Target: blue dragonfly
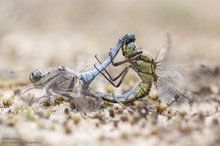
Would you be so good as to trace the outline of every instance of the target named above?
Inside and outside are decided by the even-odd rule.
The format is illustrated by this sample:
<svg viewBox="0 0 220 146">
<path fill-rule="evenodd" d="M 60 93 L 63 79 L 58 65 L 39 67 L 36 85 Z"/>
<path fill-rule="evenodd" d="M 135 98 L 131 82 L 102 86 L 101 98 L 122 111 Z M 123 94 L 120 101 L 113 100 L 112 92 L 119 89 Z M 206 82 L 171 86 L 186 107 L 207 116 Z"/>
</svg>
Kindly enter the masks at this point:
<svg viewBox="0 0 220 146">
<path fill-rule="evenodd" d="M 95 104 L 92 102 L 93 104 L 88 105 L 89 104 L 85 103 L 90 101 L 85 99 L 87 98 L 76 98 L 81 96 L 88 97 L 94 97 L 100 103 L 101 103 L 104 98 L 95 93 L 90 87 L 90 85 L 95 78 L 100 74 L 100 71 L 103 71 L 110 63 L 111 65 L 112 60 L 117 54 L 120 50 L 123 45 L 127 42 L 134 41 L 135 39 L 135 35 L 131 34 L 127 34 L 125 35 L 119 39 L 115 47 L 110 52 L 111 56 L 110 56 L 102 63 L 98 66 L 92 70 L 87 71 L 83 72 L 76 72 L 73 70 L 69 68 L 63 66 L 47 71 L 45 71 L 38 69 L 34 71 L 30 74 L 29 78 L 32 84 L 31 85 L 27 90 L 21 93 L 22 94 L 32 89 L 45 89 L 45 94 L 37 99 L 34 103 L 43 103 L 59 96 L 62 96 L 75 100 L 76 104 L 78 102 L 77 106 L 80 106 L 80 108 L 91 109 L 97 109 L 94 106 L 98 108 L 99 108 L 100 104 Z M 93 106 L 86 108 L 82 106 L 88 106 L 86 105 L 91 106 L 89 105 Z"/>
</svg>

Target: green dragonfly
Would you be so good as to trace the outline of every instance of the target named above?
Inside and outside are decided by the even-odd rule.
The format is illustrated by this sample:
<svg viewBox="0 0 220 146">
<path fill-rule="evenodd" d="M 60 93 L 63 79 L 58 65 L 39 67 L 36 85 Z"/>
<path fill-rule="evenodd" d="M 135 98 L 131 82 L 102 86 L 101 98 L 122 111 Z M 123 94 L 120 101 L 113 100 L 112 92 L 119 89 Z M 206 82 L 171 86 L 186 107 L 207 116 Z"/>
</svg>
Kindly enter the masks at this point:
<svg viewBox="0 0 220 146">
<path fill-rule="evenodd" d="M 114 57 L 110 51 L 109 55 L 112 61 L 111 62 L 113 66 L 119 66 L 125 63 L 129 63 L 124 69 L 118 76 L 114 77 L 105 69 L 102 71 L 95 65 L 94 66 L 107 80 L 111 84 L 116 87 L 120 86 L 129 70 L 129 69 L 133 69 L 137 73 L 141 80 L 133 89 L 123 95 L 114 95 L 100 92 L 96 91 L 92 91 L 92 95 L 99 95 L 102 99 L 110 102 L 114 102 L 129 103 L 141 98 L 146 97 L 150 93 L 153 83 L 161 95 L 160 97 L 164 99 L 168 103 L 169 103 L 178 98 L 179 101 L 186 99 L 191 103 L 194 97 L 191 93 L 184 90 L 184 83 L 185 79 L 183 75 L 175 68 L 167 64 L 165 60 L 167 51 L 169 47 L 161 49 L 159 53 L 155 59 L 150 55 L 144 53 L 141 49 L 136 47 L 135 39 L 123 43 L 121 48 L 122 54 L 125 58 L 125 60 L 117 62 L 114 62 Z M 117 84 L 113 82 L 120 79 Z M 95 56 L 99 63 L 102 62 Z M 103 73 L 104 70 L 106 74 Z"/>
</svg>

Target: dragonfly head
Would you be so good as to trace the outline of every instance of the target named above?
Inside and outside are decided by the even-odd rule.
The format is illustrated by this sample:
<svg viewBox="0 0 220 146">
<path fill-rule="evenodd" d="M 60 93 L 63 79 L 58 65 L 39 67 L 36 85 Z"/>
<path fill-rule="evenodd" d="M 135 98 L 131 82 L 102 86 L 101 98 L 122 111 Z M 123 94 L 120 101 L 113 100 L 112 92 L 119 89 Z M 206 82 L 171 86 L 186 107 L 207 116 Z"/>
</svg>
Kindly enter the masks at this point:
<svg viewBox="0 0 220 146">
<path fill-rule="evenodd" d="M 42 79 L 44 76 L 40 70 L 36 70 L 32 72 L 31 73 L 29 77 L 30 81 L 33 83 L 35 83 Z"/>
<path fill-rule="evenodd" d="M 125 43 L 122 48 L 122 53 L 124 57 L 129 58 L 127 57 L 131 56 L 138 51 L 137 46 L 136 48 L 136 43 L 134 42 L 127 42 L 129 43 Z"/>
</svg>

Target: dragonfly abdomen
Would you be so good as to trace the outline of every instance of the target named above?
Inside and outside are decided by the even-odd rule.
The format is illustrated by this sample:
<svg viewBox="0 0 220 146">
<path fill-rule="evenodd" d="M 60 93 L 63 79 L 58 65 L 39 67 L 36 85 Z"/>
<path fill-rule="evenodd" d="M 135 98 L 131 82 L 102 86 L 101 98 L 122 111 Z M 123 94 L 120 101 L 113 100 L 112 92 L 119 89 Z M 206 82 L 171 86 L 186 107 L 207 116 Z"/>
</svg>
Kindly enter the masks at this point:
<svg viewBox="0 0 220 146">
<path fill-rule="evenodd" d="M 87 95 L 95 97 L 99 97 L 106 101 L 115 103 L 119 102 L 124 103 L 126 103 L 124 104 L 132 102 L 140 98 L 142 98 L 148 95 L 149 95 L 152 85 L 152 83 L 145 83 L 141 82 L 136 85 L 138 86 L 136 86 L 131 90 L 123 95 L 115 95 L 107 93 L 100 92 L 92 90 L 88 90 L 90 91 L 86 93 Z"/>
<path fill-rule="evenodd" d="M 125 103 L 129 103 L 134 101 L 140 98 L 142 98 L 149 95 L 152 85 L 151 83 L 145 83 L 141 82 L 129 92 L 125 94 L 124 95 Z"/>
</svg>

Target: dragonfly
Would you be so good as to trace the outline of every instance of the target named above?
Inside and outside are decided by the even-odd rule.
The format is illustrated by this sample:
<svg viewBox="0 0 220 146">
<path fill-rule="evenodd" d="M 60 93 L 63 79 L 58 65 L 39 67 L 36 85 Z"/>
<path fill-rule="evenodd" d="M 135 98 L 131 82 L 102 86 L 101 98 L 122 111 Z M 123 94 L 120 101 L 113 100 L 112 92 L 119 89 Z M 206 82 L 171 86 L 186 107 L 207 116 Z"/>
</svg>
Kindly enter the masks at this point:
<svg viewBox="0 0 220 146">
<path fill-rule="evenodd" d="M 110 56 L 101 64 L 97 67 L 95 69 L 83 72 L 76 72 L 69 68 L 63 66 L 56 68 L 52 69 L 49 71 L 45 71 L 38 69 L 31 72 L 29 78 L 31 83 L 31 87 L 28 88 L 28 89 L 21 93 L 22 94 L 23 94 L 33 89 L 45 89 L 45 94 L 37 99 L 34 103 L 44 103 L 50 100 L 59 96 L 67 97 L 68 98 L 72 100 L 75 100 L 75 106 L 82 110 L 86 112 L 98 109 L 103 102 L 103 99 L 98 94 L 94 94 L 95 92 L 89 87 L 92 82 L 99 73 L 100 75 L 100 71 L 104 70 L 111 62 L 112 58 L 114 58 L 120 50 L 120 49 L 124 43 L 124 42 L 133 41 L 135 38 L 135 36 L 131 34 L 127 34 L 125 35 L 119 39 L 115 47 L 111 51 L 111 58 Z M 93 97 L 96 99 L 89 98 L 87 97 Z M 83 98 L 79 98 L 82 97 L 83 95 Z"/>
<path fill-rule="evenodd" d="M 135 40 L 129 40 L 122 45 L 121 50 L 122 54 L 125 58 L 124 60 L 117 62 L 113 61 L 115 56 L 113 56 L 110 51 L 109 55 L 111 58 L 111 64 L 114 66 L 119 66 L 125 63 L 129 64 L 124 68 L 124 70 L 117 75 L 119 76 L 113 77 L 106 68 L 102 72 L 95 64 L 94 66 L 99 72 L 101 74 L 105 77 L 105 79 L 115 87 L 119 87 L 120 86 L 129 70 L 129 69 L 133 69 L 137 74 L 141 80 L 134 88 L 127 92 L 122 95 L 115 95 L 94 91 L 93 95 L 97 94 L 105 100 L 111 102 L 120 102 L 126 104 L 147 96 L 148 96 L 151 90 L 153 85 L 155 86 L 159 93 L 162 100 L 168 104 L 169 104 L 177 100 L 181 102 L 186 99 L 192 104 L 194 97 L 190 92 L 185 91 L 184 87 L 185 85 L 185 78 L 183 74 L 176 68 L 166 63 L 168 48 L 169 50 L 169 45 L 165 48 L 161 49 L 156 58 L 154 58 L 150 55 L 143 52 L 141 48 L 137 48 Z M 96 55 L 96 57 L 96 58 L 100 64 L 101 62 Z M 170 38 L 168 35 L 168 45 L 170 42 Z M 118 80 L 118 83 L 113 83 Z"/>
</svg>

